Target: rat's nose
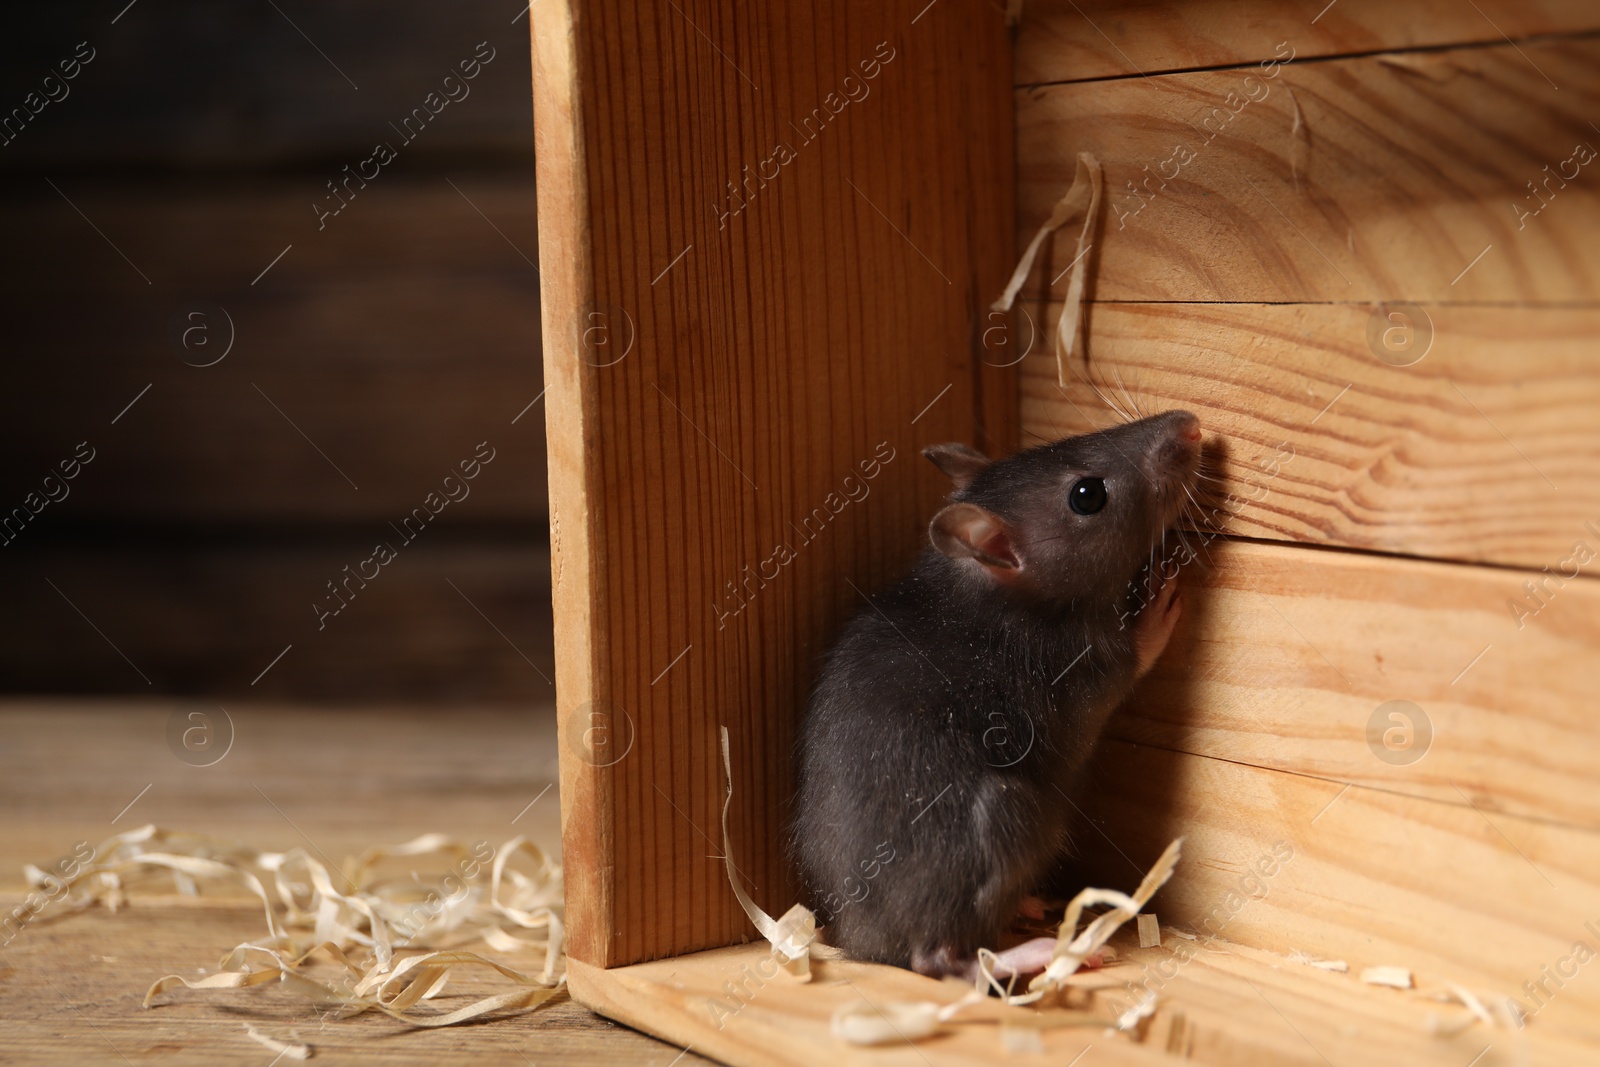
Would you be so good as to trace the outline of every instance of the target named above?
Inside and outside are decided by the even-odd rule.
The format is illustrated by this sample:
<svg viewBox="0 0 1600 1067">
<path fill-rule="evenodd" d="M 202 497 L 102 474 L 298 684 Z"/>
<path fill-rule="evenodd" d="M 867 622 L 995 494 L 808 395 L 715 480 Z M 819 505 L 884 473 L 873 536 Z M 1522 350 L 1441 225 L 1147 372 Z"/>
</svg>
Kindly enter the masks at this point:
<svg viewBox="0 0 1600 1067">
<path fill-rule="evenodd" d="M 1196 445 L 1201 441 L 1202 433 L 1199 419 L 1193 414 L 1186 411 L 1175 411 L 1168 414 L 1174 423 L 1174 432 L 1181 439 L 1192 445 Z"/>
</svg>

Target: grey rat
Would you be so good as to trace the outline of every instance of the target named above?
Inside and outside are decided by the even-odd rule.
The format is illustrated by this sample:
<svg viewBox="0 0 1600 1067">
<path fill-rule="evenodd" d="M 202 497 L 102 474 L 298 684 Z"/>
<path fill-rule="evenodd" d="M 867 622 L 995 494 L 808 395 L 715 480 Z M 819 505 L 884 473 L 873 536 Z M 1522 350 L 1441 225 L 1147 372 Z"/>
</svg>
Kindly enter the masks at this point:
<svg viewBox="0 0 1600 1067">
<path fill-rule="evenodd" d="M 953 480 L 954 492 L 929 525 L 930 541 L 909 577 L 878 595 L 849 622 L 825 659 L 801 726 L 791 853 L 831 943 L 850 957 L 907 967 L 931 976 L 972 975 L 978 948 L 996 949 L 1023 904 L 1068 846 L 1073 796 L 1107 719 L 1164 649 L 1181 610 L 1175 579 L 1152 592 L 1138 582 L 1191 494 L 1199 462 L 1201 430 L 1194 414 L 1176 411 L 1044 445 L 993 461 L 961 443 L 931 446 L 923 454 Z M 1003 956 L 1001 972 L 1041 969 L 1052 943 L 1041 938 Z"/>
</svg>

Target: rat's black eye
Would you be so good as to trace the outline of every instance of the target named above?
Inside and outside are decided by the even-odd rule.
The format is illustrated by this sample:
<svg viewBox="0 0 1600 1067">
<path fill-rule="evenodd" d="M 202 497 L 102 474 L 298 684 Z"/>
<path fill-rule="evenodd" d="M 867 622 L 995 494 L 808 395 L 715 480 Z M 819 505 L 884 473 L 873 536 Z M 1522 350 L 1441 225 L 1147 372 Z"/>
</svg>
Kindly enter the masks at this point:
<svg viewBox="0 0 1600 1067">
<path fill-rule="evenodd" d="M 1095 476 L 1078 480 L 1069 491 L 1069 501 L 1071 509 L 1076 513 L 1082 515 L 1094 514 L 1103 508 L 1107 499 L 1107 493 L 1103 480 Z"/>
</svg>

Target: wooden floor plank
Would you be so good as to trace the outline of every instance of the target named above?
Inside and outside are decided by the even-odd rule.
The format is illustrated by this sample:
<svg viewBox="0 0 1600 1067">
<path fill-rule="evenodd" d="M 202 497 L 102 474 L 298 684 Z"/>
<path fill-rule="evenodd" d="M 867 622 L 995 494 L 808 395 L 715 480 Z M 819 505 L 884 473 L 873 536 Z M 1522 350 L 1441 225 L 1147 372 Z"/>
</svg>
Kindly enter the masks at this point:
<svg viewBox="0 0 1600 1067">
<path fill-rule="evenodd" d="M 1029 238 L 1070 182 L 1076 153 L 1090 151 L 1105 165 L 1104 217 L 1098 229 L 1091 299 L 1214 301 L 1489 301 L 1594 303 L 1600 276 L 1592 251 L 1600 223 L 1594 153 L 1600 149 L 1600 40 L 1583 38 L 1277 65 L 1269 76 L 1257 67 L 1072 84 L 1017 92 L 1019 233 Z M 1063 269 L 1074 253 L 1061 241 L 1042 269 L 1064 295 Z"/>
<path fill-rule="evenodd" d="M 166 746 L 169 715 L 192 707 L 164 701 L 9 700 L 0 702 L 0 901 L 7 913 L 24 897 L 23 862 L 47 867 L 81 840 L 93 842 L 148 821 L 262 848 L 314 847 L 335 858 L 430 831 L 499 844 L 520 831 L 551 851 L 559 851 L 554 713 L 550 705 L 349 708 L 231 704 L 234 747 L 212 767 L 181 762 Z M 710 1062 L 612 1024 L 567 999 L 487 1024 L 420 1031 L 375 1014 L 327 1023 L 314 1007 L 273 987 L 218 996 L 179 990 L 148 1011 L 139 1004 L 152 980 L 167 973 L 197 977 L 236 944 L 263 935 L 260 905 L 222 894 L 183 899 L 167 888 L 150 897 L 138 892 L 121 914 L 40 915 L 0 950 L 0 1006 L 7 1063 L 119 1065 L 148 1060 L 187 1066 L 232 1061 L 265 1064 L 273 1055 L 244 1035 L 247 1022 L 276 1037 L 294 1034 L 314 1047 L 315 1063 L 428 1065 L 459 1058 L 495 1065 L 624 1063 L 682 1067 Z M 469 975 L 457 995 L 480 990 Z"/>
<path fill-rule="evenodd" d="M 1392 309 L 1368 305 L 1096 304 L 1088 311 L 1087 359 L 1073 362 L 1064 390 L 1045 341 L 1061 310 L 1030 305 L 1022 328 L 1038 338 L 1034 353 L 1021 362 L 1024 430 L 1030 443 L 1099 428 L 1119 418 L 1094 389 L 1125 409 L 1124 391 L 1143 412 L 1185 407 L 1200 416 L 1230 493 L 1227 530 L 1243 536 L 1555 570 L 1582 539 L 1600 552 L 1600 537 L 1583 524 L 1600 525 L 1600 423 L 1600 367 L 1594 360 L 1600 310 L 1448 306 Z M 1392 354 L 1382 347 L 1382 330 L 1410 330 L 1409 347 Z"/>
<path fill-rule="evenodd" d="M 576 962 L 570 976 L 574 996 L 604 1013 L 674 1042 L 687 1044 L 740 1067 L 796 1067 L 825 1062 L 847 1067 L 933 1065 L 943 1067 L 1000 1060 L 1022 1064 L 1063 1064 L 1093 1048 L 1096 1063 L 1150 1067 L 1177 1061 L 1130 1040 L 1103 1039 L 1098 1028 L 1056 1029 L 1043 1034 L 1043 1053 L 1006 1053 L 995 1025 L 945 1026 L 938 1035 L 912 1045 L 858 1046 L 841 1041 L 829 1031 L 834 1011 L 853 1004 L 953 1003 L 966 993 L 963 984 L 936 981 L 899 968 L 843 960 L 814 962 L 811 982 L 801 984 L 780 973 L 770 980 L 761 979 L 763 961 L 770 959 L 771 948 L 762 942 L 606 970 Z M 1024 1008 L 1003 1014 L 1025 1019 Z"/>
</svg>

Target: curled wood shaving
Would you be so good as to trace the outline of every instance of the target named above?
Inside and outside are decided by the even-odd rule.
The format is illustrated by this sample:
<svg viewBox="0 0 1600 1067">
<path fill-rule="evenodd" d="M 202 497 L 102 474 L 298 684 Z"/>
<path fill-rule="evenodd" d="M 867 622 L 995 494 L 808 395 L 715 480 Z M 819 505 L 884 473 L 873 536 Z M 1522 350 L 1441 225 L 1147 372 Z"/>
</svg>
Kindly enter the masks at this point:
<svg viewBox="0 0 1600 1067">
<path fill-rule="evenodd" d="M 1140 1022 L 1153 1014 L 1155 1010 L 1158 998 L 1155 992 L 1147 990 L 1134 1005 L 1127 1009 L 1117 1019 L 1117 1029 L 1121 1031 L 1132 1031 L 1138 1026 Z"/>
<path fill-rule="evenodd" d="M 1182 837 L 1170 844 L 1131 896 L 1110 890 L 1085 888 L 1070 902 L 1058 933 L 1057 945 L 1047 970 L 1030 982 L 1028 1000 L 1035 999 L 1063 985 L 1065 979 L 1075 973 L 1086 959 L 1102 946 L 1120 926 L 1137 913 L 1171 877 L 1181 855 Z M 1085 907 L 1103 903 L 1113 904 L 1113 909 L 1092 920 L 1081 934 L 1076 934 L 1077 923 Z"/>
<path fill-rule="evenodd" d="M 1470 1011 L 1473 1016 L 1492 1028 L 1497 1025 L 1496 1021 L 1480 999 L 1468 989 L 1452 981 L 1447 981 L 1445 984 L 1451 995 Z"/>
<path fill-rule="evenodd" d="M 773 958 L 787 974 L 801 981 L 809 981 L 811 977 L 810 956 L 816 933 L 815 914 L 798 902 L 776 921 L 755 903 L 743 887 L 737 873 L 728 825 L 728 815 L 733 795 L 729 733 L 724 725 L 720 730 L 722 760 L 726 778 L 726 792 L 722 815 L 725 867 L 733 892 L 752 923 L 773 946 Z"/>
<path fill-rule="evenodd" d="M 1289 155 L 1292 177 L 1295 189 L 1299 192 L 1301 171 L 1305 168 L 1309 154 L 1309 129 L 1305 124 L 1300 106 L 1292 87 L 1287 89 L 1293 109 L 1293 119 L 1290 134 L 1290 142 Z"/>
<path fill-rule="evenodd" d="M 95 861 L 62 881 L 81 907 L 102 903 L 114 909 L 124 900 L 122 877 L 161 869 L 176 876 L 179 893 L 199 893 L 199 884 L 212 879 L 240 884 L 263 904 L 267 937 L 238 945 L 222 958 L 219 972 L 192 979 L 181 975 L 162 976 L 150 986 L 143 1003 L 150 1008 L 164 992 L 180 987 L 204 991 L 245 989 L 276 981 L 344 1017 L 375 1009 L 419 1028 L 451 1025 L 503 1009 L 538 1005 L 556 994 L 563 983 L 562 872 L 539 848 L 519 835 L 500 846 L 486 875 L 487 855 L 446 878 L 459 888 L 441 895 L 417 880 L 379 878 L 374 869 L 385 860 L 435 854 L 463 860 L 476 851 L 436 833 L 399 845 L 373 848 L 345 863 L 337 878 L 322 861 L 300 849 L 282 853 L 255 851 L 149 825 L 108 838 L 94 851 Z M 418 1014 L 417 1005 L 442 993 L 452 971 L 464 967 L 489 968 L 518 987 L 447 1013 Z M 482 938 L 495 951 L 544 950 L 544 967 L 537 976 L 519 972 L 459 946 Z M 325 958 L 339 967 L 339 980 L 330 983 L 302 972 L 315 958 Z M 531 873 L 509 865 L 520 857 Z M 427 950 L 402 958 L 395 955 L 404 950 Z M 257 870 L 271 878 L 272 894 Z"/>
<path fill-rule="evenodd" d="M 1445 981 L 1446 992 L 1432 994 L 1434 999 L 1460 1004 L 1467 1009 L 1467 1015 L 1450 1019 L 1444 1019 L 1430 1012 L 1426 1020 L 1427 1029 L 1436 1037 L 1452 1037 L 1468 1029 L 1477 1021 L 1491 1028 L 1498 1028 L 1502 1023 L 1485 1005 L 1481 999 L 1469 989 L 1453 981 Z M 1507 1012 L 1507 1023 L 1515 1027 L 1518 1021 Z"/>
<path fill-rule="evenodd" d="M 1137 916 L 1137 931 L 1140 948 L 1161 947 L 1161 933 L 1157 916 L 1152 913 L 1142 913 Z"/>
<path fill-rule="evenodd" d="M 1360 979 L 1364 984 L 1384 986 L 1400 989 L 1413 989 L 1412 973 L 1406 968 L 1388 965 L 1365 968 L 1360 975 Z"/>
<path fill-rule="evenodd" d="M 1288 955 L 1291 961 L 1327 971 L 1342 973 L 1347 973 L 1349 969 L 1348 962 L 1340 960 L 1315 959 L 1301 949 L 1295 949 Z"/>
<path fill-rule="evenodd" d="M 1059 385 L 1069 385 L 1068 362 L 1073 354 L 1081 328 L 1083 290 L 1086 284 L 1090 233 L 1099 215 L 1102 186 L 1102 169 L 1096 158 L 1088 152 L 1080 152 L 1077 157 L 1077 167 L 1073 183 L 1056 204 L 1051 214 L 1027 246 L 1003 293 L 991 306 L 991 311 L 1008 312 L 1027 278 L 1045 238 L 1081 212 L 1083 220 L 1078 236 L 1065 303 L 1055 331 L 1054 346 L 1058 367 Z"/>
<path fill-rule="evenodd" d="M 247 1036 L 279 1055 L 299 1060 L 306 1060 L 313 1054 L 310 1045 L 282 1041 L 260 1031 L 250 1024 L 245 1024 L 244 1028 Z"/>
</svg>

